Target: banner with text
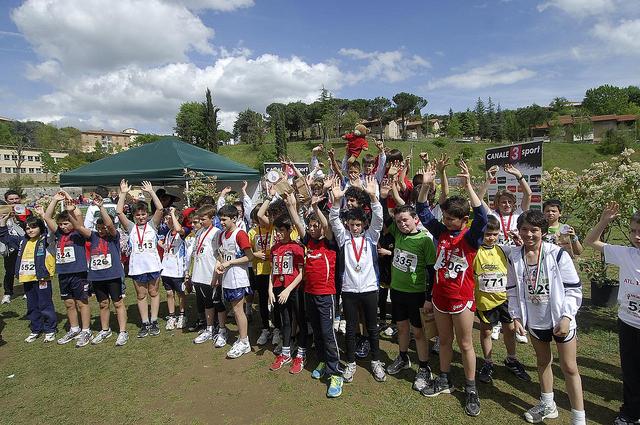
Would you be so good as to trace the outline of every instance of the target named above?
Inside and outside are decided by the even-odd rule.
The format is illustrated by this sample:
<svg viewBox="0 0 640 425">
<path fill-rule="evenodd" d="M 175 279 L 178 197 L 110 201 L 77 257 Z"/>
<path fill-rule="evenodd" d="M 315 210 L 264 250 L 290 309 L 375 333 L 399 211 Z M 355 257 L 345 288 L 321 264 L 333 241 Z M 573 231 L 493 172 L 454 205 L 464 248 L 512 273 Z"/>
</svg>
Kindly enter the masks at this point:
<svg viewBox="0 0 640 425">
<path fill-rule="evenodd" d="M 289 169 L 291 167 L 286 167 L 290 170 L 283 170 L 281 163 L 277 162 L 266 162 L 263 164 L 264 172 L 266 175 L 269 171 L 274 170 L 285 173 L 290 177 L 294 176 L 293 175 L 293 170 Z M 308 175 L 310 171 L 310 167 L 308 163 L 294 163 L 295 167 L 304 175 Z"/>
<path fill-rule="evenodd" d="M 495 178 L 488 189 L 489 205 L 494 208 L 493 202 L 495 195 L 498 191 L 507 190 L 515 194 L 519 205 L 522 199 L 523 194 L 517 181 L 514 176 L 505 172 L 503 168 L 505 164 L 511 164 L 521 171 L 525 180 L 529 183 L 532 191 L 531 209 L 542 209 L 542 193 L 540 182 L 542 175 L 542 158 L 543 142 L 533 142 L 531 143 L 515 144 L 486 150 L 485 159 L 486 170 L 497 165 L 499 170 Z"/>
</svg>

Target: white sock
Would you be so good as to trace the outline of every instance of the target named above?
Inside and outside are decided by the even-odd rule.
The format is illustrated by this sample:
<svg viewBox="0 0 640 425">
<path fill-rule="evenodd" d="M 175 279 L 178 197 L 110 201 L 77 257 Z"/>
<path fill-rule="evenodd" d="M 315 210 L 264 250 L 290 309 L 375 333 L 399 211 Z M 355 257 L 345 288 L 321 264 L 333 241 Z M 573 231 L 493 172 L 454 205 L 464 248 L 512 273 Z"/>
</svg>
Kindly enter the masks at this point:
<svg viewBox="0 0 640 425">
<path fill-rule="evenodd" d="M 249 344 L 249 340 L 248 336 L 245 337 L 240 339 L 240 342 L 244 344 Z"/>
<path fill-rule="evenodd" d="M 552 392 L 550 393 L 541 393 L 541 401 L 545 404 L 549 406 L 552 406 L 554 403 L 554 393 Z"/>
<path fill-rule="evenodd" d="M 285 347 L 283 345 L 281 354 L 286 357 L 290 357 L 290 348 L 289 346 Z"/>
<path fill-rule="evenodd" d="M 579 425 L 586 424 L 586 415 L 584 410 L 579 410 L 571 409 L 572 425 Z"/>
<path fill-rule="evenodd" d="M 88 328 L 84 329 L 82 329 L 82 332 L 88 332 L 91 330 Z"/>
<path fill-rule="evenodd" d="M 297 351 L 297 357 L 299 357 L 304 358 L 306 353 L 306 348 L 299 347 Z"/>
<path fill-rule="evenodd" d="M 70 330 L 72 332 L 79 332 L 81 330 L 79 326 L 74 326 L 76 327 L 71 327 Z"/>
<path fill-rule="evenodd" d="M 207 326 L 207 331 L 211 333 L 213 333 L 213 326 Z"/>
</svg>

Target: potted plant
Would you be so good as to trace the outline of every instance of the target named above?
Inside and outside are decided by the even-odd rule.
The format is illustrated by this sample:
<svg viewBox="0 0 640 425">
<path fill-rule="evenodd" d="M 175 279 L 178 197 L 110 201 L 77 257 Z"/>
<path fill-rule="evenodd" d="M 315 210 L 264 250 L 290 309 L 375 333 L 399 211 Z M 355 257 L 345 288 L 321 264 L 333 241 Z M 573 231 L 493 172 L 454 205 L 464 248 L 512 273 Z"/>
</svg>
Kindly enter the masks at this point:
<svg viewBox="0 0 640 425">
<path fill-rule="evenodd" d="M 607 202 L 614 200 L 620 205 L 621 217 L 617 220 L 603 233 L 602 242 L 615 240 L 619 243 L 626 240 L 629 220 L 634 211 L 640 207 L 640 162 L 632 161 L 633 149 L 625 149 L 619 156 L 615 156 L 605 161 L 594 163 L 579 175 L 573 172 L 556 168 L 543 174 L 542 187 L 546 199 L 555 198 L 563 202 L 563 218 L 568 219 L 578 235 L 584 235 L 599 221 L 599 213 Z M 612 277 L 603 256 L 587 251 L 578 261 L 579 268 L 591 283 L 591 300 L 593 305 L 614 305 L 617 295 L 618 281 Z"/>
</svg>

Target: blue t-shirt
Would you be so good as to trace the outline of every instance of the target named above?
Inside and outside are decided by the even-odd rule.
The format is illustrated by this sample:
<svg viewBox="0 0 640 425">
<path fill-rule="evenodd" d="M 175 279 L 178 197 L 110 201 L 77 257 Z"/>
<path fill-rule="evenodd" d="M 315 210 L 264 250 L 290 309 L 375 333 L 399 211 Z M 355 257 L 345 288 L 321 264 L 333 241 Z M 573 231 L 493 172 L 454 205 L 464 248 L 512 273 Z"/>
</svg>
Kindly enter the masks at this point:
<svg viewBox="0 0 640 425">
<path fill-rule="evenodd" d="M 91 245 L 88 277 L 88 281 L 95 282 L 115 279 L 124 277 L 124 270 L 121 262 L 120 253 L 120 234 L 118 233 L 113 237 L 108 236 L 106 239 L 101 239 L 97 232 L 92 231 L 90 241 Z"/>
<path fill-rule="evenodd" d="M 75 230 L 65 235 L 59 228 L 55 231 L 56 249 L 56 270 L 59 275 L 75 273 L 87 272 L 87 261 L 85 244 L 87 240 Z"/>
</svg>

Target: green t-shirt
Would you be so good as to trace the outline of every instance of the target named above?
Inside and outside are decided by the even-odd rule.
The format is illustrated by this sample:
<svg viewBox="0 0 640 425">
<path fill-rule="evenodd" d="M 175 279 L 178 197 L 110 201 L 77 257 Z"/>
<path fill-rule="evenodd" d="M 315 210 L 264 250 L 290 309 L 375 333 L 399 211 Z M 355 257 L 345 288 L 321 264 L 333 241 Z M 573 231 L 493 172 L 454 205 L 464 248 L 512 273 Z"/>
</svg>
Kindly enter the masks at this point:
<svg viewBox="0 0 640 425">
<path fill-rule="evenodd" d="M 417 293 L 426 291 L 426 266 L 435 264 L 436 256 L 436 252 L 434 244 L 431 238 L 423 231 L 418 231 L 412 234 L 403 234 L 393 222 L 389 228 L 389 232 L 394 236 L 395 240 L 391 271 L 391 288 L 402 292 Z"/>
</svg>

